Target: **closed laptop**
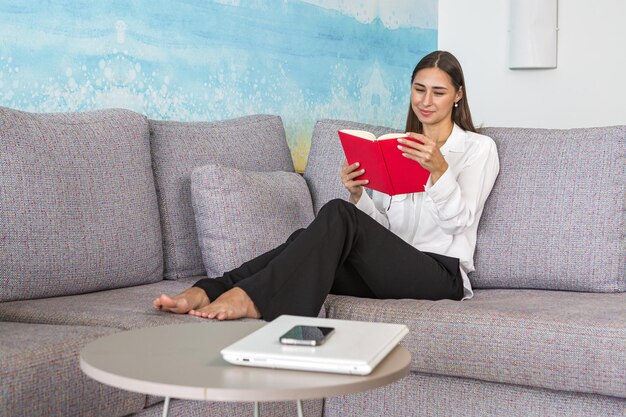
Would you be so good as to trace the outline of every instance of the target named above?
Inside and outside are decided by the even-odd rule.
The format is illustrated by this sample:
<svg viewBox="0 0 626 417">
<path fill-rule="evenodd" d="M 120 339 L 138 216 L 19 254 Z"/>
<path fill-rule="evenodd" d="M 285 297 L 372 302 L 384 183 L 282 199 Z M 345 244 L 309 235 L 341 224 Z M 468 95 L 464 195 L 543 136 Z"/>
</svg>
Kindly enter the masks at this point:
<svg viewBox="0 0 626 417">
<path fill-rule="evenodd" d="M 259 329 L 222 350 L 221 354 L 226 361 L 238 365 L 338 373 L 346 374 L 367 375 L 383 360 L 408 332 L 407 326 L 398 324 L 317 318 L 283 315 Z M 326 329 L 333 329 L 323 343 L 318 346 L 306 346 L 281 343 L 281 336 L 294 334 L 291 330 L 296 326 L 315 326 Z"/>
</svg>

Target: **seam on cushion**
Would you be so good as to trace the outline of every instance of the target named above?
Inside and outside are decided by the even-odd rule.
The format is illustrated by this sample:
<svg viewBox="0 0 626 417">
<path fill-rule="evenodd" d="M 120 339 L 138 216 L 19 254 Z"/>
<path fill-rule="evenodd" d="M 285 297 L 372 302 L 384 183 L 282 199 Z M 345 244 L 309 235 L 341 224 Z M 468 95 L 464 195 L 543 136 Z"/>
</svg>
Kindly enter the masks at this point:
<svg viewBox="0 0 626 417">
<path fill-rule="evenodd" d="M 475 316 L 470 323 L 456 320 L 448 320 L 434 319 L 429 317 L 428 320 L 421 320 L 429 323 L 452 324 L 462 324 L 464 327 L 470 325 L 474 327 L 479 326 L 506 329 L 511 329 L 520 328 L 519 323 L 522 320 L 512 320 L 499 317 L 497 322 L 475 322 Z M 525 319 L 524 322 L 542 324 L 546 326 L 533 326 L 525 325 L 524 329 L 539 331 L 555 334 L 563 334 L 585 336 L 598 336 L 588 332 L 575 332 L 574 330 L 584 331 L 590 328 L 597 329 L 593 326 L 578 326 L 566 325 L 566 327 L 560 327 L 563 331 L 556 331 L 552 330 L 555 323 L 551 322 Z M 626 336 L 620 336 L 620 333 L 624 334 L 624 329 L 602 328 L 603 333 L 609 332 L 614 333 L 618 333 L 617 337 L 613 337 L 613 339 L 622 339 L 626 340 Z M 457 316 L 467 317 L 465 315 L 459 314 Z M 418 317 L 417 321 L 420 321 Z M 506 321 L 508 323 L 502 323 Z"/>
<path fill-rule="evenodd" d="M 130 110 L 114 109 L 109 110 L 102 110 L 102 116 L 95 120 L 75 121 L 77 122 L 63 120 L 62 116 L 69 113 L 36 113 L 24 112 L 12 110 L 27 116 L 29 120 L 38 122 L 55 123 L 70 126 L 92 125 L 107 122 L 117 122 L 122 127 L 136 124 L 133 122 L 122 123 L 118 120 L 120 115 L 132 115 L 141 119 L 147 122 L 148 120 L 146 116 L 140 113 L 134 112 Z M 79 117 L 85 114 L 87 117 L 94 116 L 99 116 L 93 113 L 98 112 L 97 110 L 92 112 L 78 112 Z"/>
<path fill-rule="evenodd" d="M 168 251 L 166 245 L 166 240 L 163 235 L 166 228 L 169 235 L 168 241 L 174 241 L 171 223 L 167 227 L 168 222 L 164 221 L 170 216 L 170 206 L 162 191 L 161 185 L 157 178 L 156 159 L 156 148 L 159 145 L 153 145 L 152 138 L 156 135 L 150 125 L 150 121 L 148 118 L 148 126 L 149 136 L 148 136 L 153 177 L 154 178 L 155 190 L 157 194 L 157 204 L 159 212 L 161 226 L 163 255 L 164 264 L 163 267 L 163 277 L 175 280 L 186 277 L 187 271 L 178 271 L 179 266 L 178 251 L 174 243 L 172 251 Z M 171 258 L 171 265 L 167 265 L 165 261 L 166 253 L 169 253 L 168 258 Z M 196 270 L 190 271 L 193 275 Z"/>
<path fill-rule="evenodd" d="M 584 335 L 596 336 L 584 330 L 595 329 L 595 323 L 588 326 L 579 326 L 568 323 L 563 327 L 563 323 L 559 323 L 559 328 L 564 330 L 557 332 L 551 329 L 558 323 L 534 319 L 519 319 L 515 320 L 503 317 L 498 317 L 497 321 L 489 322 L 484 321 L 476 322 L 477 317 L 471 317 L 470 323 L 462 320 L 467 317 L 467 312 L 452 313 L 448 312 L 449 320 L 444 320 L 433 317 L 426 317 L 422 314 L 416 317 L 414 312 L 409 312 L 405 313 L 393 311 L 394 317 L 406 317 L 414 320 L 411 321 L 446 324 L 456 324 L 491 327 L 498 328 L 518 328 L 521 320 L 526 323 L 538 324 L 542 324 L 546 327 L 538 326 L 529 326 L 527 325 L 523 328 L 532 330 L 545 331 L 555 334 Z M 603 328 L 602 332 L 618 333 L 613 339 L 622 339 L 626 340 L 626 330 L 619 328 Z M 434 311 L 438 306 L 434 303 L 427 306 L 420 307 L 419 311 Z M 334 302 L 332 300 L 329 305 L 329 309 L 333 309 Z M 370 313 L 371 309 L 361 309 Z M 334 310 L 341 309 L 341 305 Z M 357 303 L 356 308 L 361 308 Z M 355 311 L 352 307 L 350 311 Z M 344 296 L 335 296 L 340 298 Z M 360 311 L 359 315 L 363 315 Z"/>
<path fill-rule="evenodd" d="M 237 122 L 236 127 L 244 126 L 248 126 L 262 123 L 274 119 L 280 119 L 280 116 L 274 115 L 266 115 L 258 115 L 244 116 L 239 118 L 223 120 L 224 121 L 209 121 L 205 122 L 201 121 L 195 122 L 171 121 L 149 119 L 150 123 L 157 125 L 162 128 L 166 128 L 183 125 L 189 128 L 205 130 L 212 127 L 218 130 L 225 124 L 232 122 Z"/>
<path fill-rule="evenodd" d="M 66 126 L 91 126 L 103 124 L 105 123 L 116 122 L 116 126 L 123 128 L 131 126 L 137 126 L 137 121 L 120 122 L 114 118 L 109 119 L 107 118 L 99 120 L 94 121 L 74 122 L 76 123 L 61 121 L 63 120 L 44 120 L 41 118 L 32 117 L 29 121 L 35 120 L 35 123 L 24 123 L 30 128 L 41 128 L 42 124 L 48 125 L 49 124 L 54 124 Z M 4 132 L 19 131 L 23 131 L 20 127 L 13 123 L 11 127 L 10 125 Z M 147 120 L 144 116 L 143 120 Z"/>
<path fill-rule="evenodd" d="M 168 229 L 167 233 L 171 235 L 171 231 L 169 227 L 166 227 L 166 223 L 164 220 L 169 212 L 169 206 L 164 197 L 158 180 L 157 179 L 157 173 L 155 169 L 155 163 L 154 152 L 151 138 L 153 133 L 151 129 L 149 129 L 149 135 L 148 139 L 149 141 L 150 155 L 152 167 L 152 174 L 155 187 L 155 191 L 157 195 L 157 208 L 159 212 L 159 221 L 161 225 L 161 236 L 163 256 L 163 277 L 170 279 L 171 276 L 175 280 L 179 278 L 179 275 L 176 271 L 177 260 L 176 259 L 176 251 L 171 251 L 175 254 L 171 256 L 174 267 L 170 271 L 170 265 L 167 265 L 165 261 L 167 251 L 166 244 L 166 239 L 164 239 L 165 230 Z"/>
<path fill-rule="evenodd" d="M 454 379 L 459 379 L 475 381 L 496 385 L 505 385 L 523 388 L 534 391 L 546 391 L 563 394 L 594 396 L 610 397 L 611 398 L 621 399 L 621 398 L 595 391 L 574 392 L 567 390 L 561 390 L 551 386 L 550 387 L 542 385 L 527 385 L 506 381 L 499 381 L 494 378 L 493 380 L 481 378 L 474 376 L 438 373 L 418 370 L 411 368 L 411 373 L 435 377 L 442 377 Z"/>
</svg>

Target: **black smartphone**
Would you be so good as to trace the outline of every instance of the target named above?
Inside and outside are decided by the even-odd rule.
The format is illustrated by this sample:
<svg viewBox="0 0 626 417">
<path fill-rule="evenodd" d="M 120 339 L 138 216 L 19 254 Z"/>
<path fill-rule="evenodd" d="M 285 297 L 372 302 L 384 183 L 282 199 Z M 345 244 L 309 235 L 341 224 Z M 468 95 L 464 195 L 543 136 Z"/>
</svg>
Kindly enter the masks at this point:
<svg viewBox="0 0 626 417">
<path fill-rule="evenodd" d="M 291 329 L 280 337 L 280 343 L 288 345 L 318 346 L 323 344 L 333 333 L 335 329 L 331 327 L 325 327 L 301 325 L 296 325 Z"/>
</svg>

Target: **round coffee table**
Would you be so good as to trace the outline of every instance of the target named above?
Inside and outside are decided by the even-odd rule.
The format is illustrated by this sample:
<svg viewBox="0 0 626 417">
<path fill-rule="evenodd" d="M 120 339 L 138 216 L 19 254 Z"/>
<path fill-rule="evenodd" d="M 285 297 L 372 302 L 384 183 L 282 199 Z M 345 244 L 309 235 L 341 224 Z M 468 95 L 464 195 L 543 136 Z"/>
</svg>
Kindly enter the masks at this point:
<svg viewBox="0 0 626 417">
<path fill-rule="evenodd" d="M 395 381 L 408 374 L 411 356 L 405 348 L 398 346 L 380 363 L 370 375 L 361 376 L 248 367 L 232 365 L 222 359 L 220 350 L 266 324 L 259 321 L 219 322 L 206 320 L 202 322 L 145 328 L 117 333 L 95 340 L 83 348 L 80 355 L 80 365 L 83 372 L 90 377 L 104 384 L 130 391 L 165 397 L 163 415 L 167 416 L 170 398 L 223 401 L 254 401 L 257 416 L 259 401 L 275 401 L 296 400 L 298 404 L 298 416 L 302 415 L 301 400 L 343 395 L 377 388 Z"/>
</svg>

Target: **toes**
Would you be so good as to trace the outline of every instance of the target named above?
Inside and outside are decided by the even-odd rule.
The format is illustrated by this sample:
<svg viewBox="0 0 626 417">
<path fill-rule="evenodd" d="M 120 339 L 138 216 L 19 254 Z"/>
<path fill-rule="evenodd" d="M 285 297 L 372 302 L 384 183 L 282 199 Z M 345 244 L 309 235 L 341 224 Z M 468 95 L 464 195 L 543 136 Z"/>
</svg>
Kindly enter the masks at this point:
<svg viewBox="0 0 626 417">
<path fill-rule="evenodd" d="M 208 306 L 198 309 L 192 309 L 188 311 L 188 314 L 203 318 L 209 319 L 220 320 L 227 320 L 236 319 L 246 316 L 245 312 L 228 304 L 222 301 L 217 303 L 212 303 Z"/>
<path fill-rule="evenodd" d="M 166 307 L 168 308 L 175 307 L 175 301 L 168 296 L 164 294 L 162 294 L 157 300 L 161 307 Z"/>
<path fill-rule="evenodd" d="M 201 318 L 210 319 L 214 318 L 214 313 L 210 312 L 203 311 L 197 310 L 191 310 L 187 313 L 190 315 Z"/>
<path fill-rule="evenodd" d="M 221 309 L 223 310 L 215 311 L 212 315 L 211 313 L 211 318 L 221 321 L 225 320 L 234 319 L 238 318 L 238 316 L 231 310 L 233 309 Z"/>
</svg>

